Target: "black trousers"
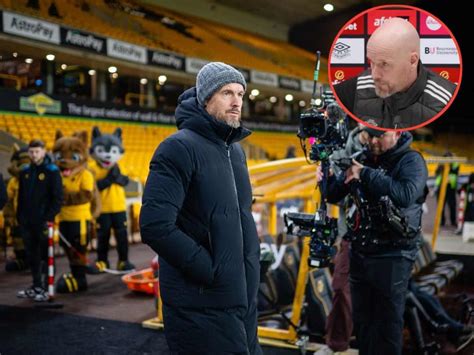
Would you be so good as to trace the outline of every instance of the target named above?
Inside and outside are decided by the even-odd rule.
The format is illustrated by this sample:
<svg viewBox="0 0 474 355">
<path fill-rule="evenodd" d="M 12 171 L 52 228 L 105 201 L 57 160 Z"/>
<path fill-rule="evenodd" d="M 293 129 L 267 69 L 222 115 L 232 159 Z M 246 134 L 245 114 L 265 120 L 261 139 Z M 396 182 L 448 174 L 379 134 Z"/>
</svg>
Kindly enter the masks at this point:
<svg viewBox="0 0 474 355">
<path fill-rule="evenodd" d="M 448 186 L 446 192 L 445 200 L 444 202 L 442 214 L 441 224 L 444 225 L 446 221 L 445 216 L 446 204 L 448 207 L 449 214 L 450 220 L 450 222 L 452 226 L 456 226 L 457 224 L 457 213 L 456 208 L 457 210 L 456 201 L 456 190 Z M 438 201 L 439 199 L 439 194 L 438 192 L 437 199 Z"/>
<path fill-rule="evenodd" d="M 32 275 L 34 287 L 46 288 L 46 282 L 47 264 L 48 256 L 48 231 L 46 223 L 32 225 L 28 224 L 19 226 L 19 230 L 22 236 L 26 255 Z"/>
<path fill-rule="evenodd" d="M 240 354 L 261 355 L 262 351 L 257 341 L 253 344 L 248 344 L 247 335 L 244 318 L 246 310 L 242 307 L 223 309 L 176 307 L 163 303 L 163 313 L 165 328 L 165 336 L 172 355 L 204 354 L 212 355 L 221 355 Z"/>
<path fill-rule="evenodd" d="M 13 247 L 16 259 L 19 260 L 26 260 L 26 255 L 24 243 L 21 233 L 22 233 L 20 226 L 16 226 L 12 227 L 11 232 Z"/>
<path fill-rule="evenodd" d="M 85 275 L 85 268 L 88 262 L 87 255 L 87 246 L 90 240 L 90 229 L 91 225 L 89 220 L 85 220 L 81 221 L 61 221 L 59 224 L 59 230 L 62 235 L 69 243 L 72 246 L 70 247 L 60 239 L 60 244 L 64 249 L 68 257 L 72 273 L 77 277 Z"/>
<path fill-rule="evenodd" d="M 99 216 L 97 220 L 97 250 L 98 260 L 108 262 L 108 257 L 109 245 L 112 227 L 114 230 L 114 235 L 117 242 L 117 250 L 120 261 L 128 261 L 127 219 L 125 210 L 124 212 L 110 213 L 104 213 Z"/>
<path fill-rule="evenodd" d="M 356 252 L 351 252 L 350 277 L 354 327 L 359 349 L 359 354 L 364 355 L 400 355 L 402 351 L 402 336 L 404 321 L 404 313 L 408 283 L 414 262 L 401 256 L 380 257 L 364 256 Z"/>
</svg>

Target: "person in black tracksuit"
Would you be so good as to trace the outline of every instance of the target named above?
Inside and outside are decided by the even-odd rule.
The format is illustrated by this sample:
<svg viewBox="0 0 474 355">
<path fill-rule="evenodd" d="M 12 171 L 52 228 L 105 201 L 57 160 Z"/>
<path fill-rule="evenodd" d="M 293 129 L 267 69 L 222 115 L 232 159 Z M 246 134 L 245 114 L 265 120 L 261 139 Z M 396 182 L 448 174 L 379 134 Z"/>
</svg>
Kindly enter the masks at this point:
<svg viewBox="0 0 474 355">
<path fill-rule="evenodd" d="M 240 126 L 240 112 L 246 84 L 242 74 L 227 64 L 214 62 L 204 66 L 198 74 L 196 88 L 189 89 L 180 96 L 176 113 L 178 131 L 160 144 L 150 163 L 150 171 L 145 187 L 140 217 L 141 239 L 159 254 L 160 270 L 159 274 L 166 338 L 172 354 L 262 354 L 257 337 L 257 296 L 260 268 L 259 262 L 260 248 L 255 224 L 251 213 L 252 195 L 245 154 L 238 142 L 249 135 L 250 131 Z"/>
<path fill-rule="evenodd" d="M 29 145 L 28 152 L 32 162 L 20 172 L 17 217 L 25 247 L 26 255 L 30 266 L 33 279 L 32 287 L 19 291 L 16 295 L 21 298 L 32 298 L 36 301 L 46 301 L 48 296 L 45 290 L 46 286 L 43 275 L 46 271 L 48 242 L 47 237 L 47 223 L 53 223 L 56 215 L 60 212 L 62 201 L 62 183 L 60 173 L 57 167 L 46 154 L 43 141 L 38 140 L 32 140 Z"/>
<path fill-rule="evenodd" d="M 397 18 L 393 18 L 384 22 L 371 36 L 367 45 L 367 55 L 371 68 L 358 75 L 334 86 L 335 93 L 346 109 L 360 119 L 372 125 L 387 128 L 407 128 L 426 123 L 444 109 L 453 98 L 456 87 L 454 83 L 425 68 L 419 59 L 420 45 L 420 40 L 415 28 L 407 21 Z"/>
<path fill-rule="evenodd" d="M 340 202 L 346 195 L 355 195 L 353 181 L 359 181 L 359 190 L 372 208 L 379 206 L 380 199 L 387 196 L 408 222 L 409 236 L 404 236 L 390 228 L 387 220 L 373 221 L 368 232 L 361 233 L 359 226 L 365 222 L 357 208 L 348 209 L 346 213 L 348 221 L 358 221 L 349 227 L 347 236 L 351 238 L 350 278 L 354 325 L 360 354 L 401 354 L 402 346 L 403 315 L 408 284 L 421 236 L 422 204 L 424 200 L 427 175 L 426 163 L 419 153 L 410 149 L 412 137 L 408 132 L 386 132 L 365 128 L 369 135 L 369 151 L 364 165 L 356 162 L 341 176 L 330 176 L 328 186 L 328 202 L 333 203 Z"/>
</svg>

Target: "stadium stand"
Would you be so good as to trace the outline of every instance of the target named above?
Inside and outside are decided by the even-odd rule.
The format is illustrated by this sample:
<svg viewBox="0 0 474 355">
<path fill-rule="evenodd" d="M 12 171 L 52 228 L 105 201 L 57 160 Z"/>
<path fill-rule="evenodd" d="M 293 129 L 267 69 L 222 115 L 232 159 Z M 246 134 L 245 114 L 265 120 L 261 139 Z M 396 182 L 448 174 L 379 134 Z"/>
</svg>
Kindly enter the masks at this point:
<svg viewBox="0 0 474 355">
<path fill-rule="evenodd" d="M 155 5 L 138 5 L 132 1 L 123 1 L 117 0 L 92 2 L 81 0 L 57 2 L 56 6 L 60 16 L 51 16 L 48 11 L 51 1 L 42 1 L 38 10 L 27 6 L 27 0 L 16 1 L 0 0 L 0 7 L 6 9 L 41 18 L 54 22 L 89 31 L 139 45 L 162 49 L 194 57 L 210 60 L 220 60 L 237 66 L 297 77 L 311 79 L 314 59 L 314 55 L 287 43 L 262 37 L 252 33 L 234 29 L 221 24 L 213 23 L 173 12 Z M 320 79 L 327 83 L 327 76 L 324 69 Z M 324 60 L 321 68 L 327 67 Z"/>
<path fill-rule="evenodd" d="M 126 150 L 122 163 L 124 172 L 134 178 L 144 183 L 148 172 L 148 164 L 157 145 L 176 130 L 174 126 L 113 121 L 74 118 L 66 117 L 38 116 L 25 114 L 5 113 L 0 113 L 0 128 L 21 140 L 27 142 L 34 138 L 41 138 L 46 142 L 48 149 L 52 148 L 54 141 L 54 133 L 58 128 L 68 135 L 76 131 L 86 130 L 90 134 L 93 126 L 99 126 L 104 132 L 111 132 L 118 126 L 122 127 L 124 143 Z M 294 133 L 272 132 L 255 130 L 244 142 L 250 166 L 267 160 L 284 159 L 289 146 L 296 146 L 296 156 L 303 156 L 298 139 Z M 420 142 L 415 142 L 413 148 L 421 151 L 425 157 L 436 155 L 441 156 L 444 151 L 443 144 Z M 457 155 L 470 157 L 472 151 L 468 142 L 461 139 L 455 151 Z M 461 174 L 468 174 L 474 170 L 472 165 L 462 164 L 461 169 Z M 434 176 L 437 164 L 428 164 L 430 176 Z"/>
<path fill-rule="evenodd" d="M 66 117 L 38 116 L 25 114 L 5 113 L 0 113 L 0 130 L 4 130 L 12 135 L 25 142 L 35 138 L 40 138 L 46 142 L 47 148 L 51 149 L 54 143 L 54 132 L 59 129 L 68 136 L 74 132 L 85 130 L 90 134 L 92 127 L 97 126 L 104 132 L 111 132 L 120 125 L 123 131 L 123 140 L 126 152 L 120 164 L 125 174 L 144 183 L 148 173 L 148 164 L 157 145 L 177 129 L 170 125 L 144 124 L 114 121 L 87 119 L 82 119 Z M 299 141 L 293 133 L 283 133 L 259 131 L 255 131 L 244 143 L 249 159 L 249 166 L 269 159 L 281 159 L 285 157 L 288 146 L 292 145 L 297 146 Z"/>
</svg>

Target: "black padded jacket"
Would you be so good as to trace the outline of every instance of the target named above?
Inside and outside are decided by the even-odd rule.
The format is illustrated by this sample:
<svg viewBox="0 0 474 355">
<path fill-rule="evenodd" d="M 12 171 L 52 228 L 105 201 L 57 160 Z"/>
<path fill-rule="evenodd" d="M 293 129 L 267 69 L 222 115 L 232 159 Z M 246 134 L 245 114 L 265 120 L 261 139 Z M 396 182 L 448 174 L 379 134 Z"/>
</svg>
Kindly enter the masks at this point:
<svg viewBox="0 0 474 355">
<path fill-rule="evenodd" d="M 178 131 L 163 141 L 156 150 L 150 164 L 150 170 L 143 196 L 143 203 L 140 216 L 141 239 L 160 255 L 160 286 L 164 303 L 180 307 L 210 307 L 217 308 L 240 307 L 255 307 L 259 280 L 260 267 L 259 262 L 260 248 L 255 224 L 251 212 L 252 194 L 245 155 L 238 141 L 249 135 L 250 131 L 242 127 L 235 129 L 213 118 L 197 103 L 195 89 L 191 88 L 181 94 L 176 112 Z"/>
<path fill-rule="evenodd" d="M 357 77 L 352 78 L 334 86 L 335 92 L 345 107 L 357 117 L 373 125 L 385 128 L 407 128 L 417 126 L 432 118 L 445 107 L 452 98 L 456 85 L 427 69 L 420 64 L 418 70 L 418 76 L 416 80 L 408 90 L 394 94 L 386 98 L 381 98 L 376 95 L 374 83 L 369 69 Z"/>
<path fill-rule="evenodd" d="M 422 207 L 426 191 L 425 187 L 428 175 L 426 164 L 420 153 L 411 149 L 412 135 L 408 132 L 403 132 L 397 143 L 393 148 L 378 156 L 367 152 L 367 159 L 360 174 L 361 187 L 362 191 L 369 203 L 376 203 L 384 196 L 388 196 L 393 203 L 401 212 L 406 219 L 411 230 L 415 231 L 421 229 Z M 329 178 L 328 191 L 328 201 L 335 204 L 350 193 L 350 186 L 344 183 L 344 176 L 337 178 L 333 176 Z M 353 248 L 359 249 L 363 252 L 380 253 L 404 249 L 412 249 L 417 247 L 417 241 L 422 236 L 419 232 L 408 246 L 374 246 L 366 248 L 358 243 L 353 243 Z M 404 239 L 401 235 L 394 238 Z M 379 231 L 373 230 L 374 236 Z"/>
</svg>

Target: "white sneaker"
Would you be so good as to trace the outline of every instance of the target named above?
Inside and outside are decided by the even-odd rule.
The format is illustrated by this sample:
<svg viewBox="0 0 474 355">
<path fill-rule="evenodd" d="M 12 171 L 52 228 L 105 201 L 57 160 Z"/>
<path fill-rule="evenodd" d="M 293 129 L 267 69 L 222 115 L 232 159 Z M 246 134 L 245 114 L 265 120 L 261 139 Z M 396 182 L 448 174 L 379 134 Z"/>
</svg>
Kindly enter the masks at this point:
<svg viewBox="0 0 474 355">
<path fill-rule="evenodd" d="M 36 294 L 34 298 L 34 301 L 37 302 L 45 302 L 49 300 L 50 298 L 48 292 L 43 289 L 39 289 Z"/>
<path fill-rule="evenodd" d="M 315 352 L 314 353 L 313 355 L 332 355 L 336 354 L 332 351 L 331 347 L 330 349 L 327 345 L 324 345 Z"/>
<path fill-rule="evenodd" d="M 35 298 L 35 297 L 37 293 L 37 289 L 39 290 L 39 289 L 32 286 L 26 289 L 18 291 L 16 295 L 19 298 Z"/>
</svg>

